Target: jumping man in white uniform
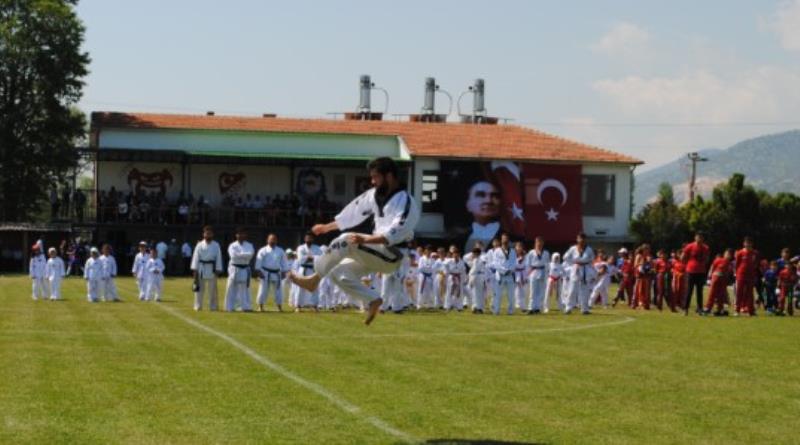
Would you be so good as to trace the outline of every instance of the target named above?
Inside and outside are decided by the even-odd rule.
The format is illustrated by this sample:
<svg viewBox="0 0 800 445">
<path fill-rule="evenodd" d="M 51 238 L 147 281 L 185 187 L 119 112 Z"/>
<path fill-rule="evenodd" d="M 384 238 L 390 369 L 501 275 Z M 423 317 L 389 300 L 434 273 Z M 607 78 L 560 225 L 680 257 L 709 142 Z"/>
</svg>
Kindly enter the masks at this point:
<svg viewBox="0 0 800 445">
<path fill-rule="evenodd" d="M 355 199 L 338 214 L 333 222 L 315 225 L 311 230 L 317 236 L 336 230 L 345 231 L 360 224 L 369 217 L 373 218 L 375 228 L 372 235 L 345 232 L 331 243 L 327 252 L 314 260 L 314 274 L 304 278 L 290 273 L 290 279 L 299 286 L 310 292 L 316 291 L 322 277 L 330 274 L 332 281 L 346 293 L 367 303 L 367 316 L 364 323 L 369 325 L 379 311 L 382 301 L 378 293 L 361 283 L 361 277 L 373 272 L 392 273 L 399 268 L 405 254 L 401 248 L 412 239 L 420 214 L 419 208 L 410 195 L 400 183 L 398 168 L 392 159 L 384 157 L 371 160 L 367 167 L 373 187 Z"/>
</svg>

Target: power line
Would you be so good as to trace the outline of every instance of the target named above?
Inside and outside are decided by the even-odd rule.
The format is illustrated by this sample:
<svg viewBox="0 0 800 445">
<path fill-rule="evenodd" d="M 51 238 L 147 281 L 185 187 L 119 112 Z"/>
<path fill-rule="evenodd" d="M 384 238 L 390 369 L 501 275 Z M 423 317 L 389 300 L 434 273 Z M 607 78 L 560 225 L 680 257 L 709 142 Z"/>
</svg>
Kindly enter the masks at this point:
<svg viewBox="0 0 800 445">
<path fill-rule="evenodd" d="M 671 122 L 602 122 L 529 122 L 515 121 L 514 123 L 522 125 L 540 126 L 579 127 L 744 127 L 789 126 L 800 126 L 800 121 L 772 122 Z"/>
</svg>

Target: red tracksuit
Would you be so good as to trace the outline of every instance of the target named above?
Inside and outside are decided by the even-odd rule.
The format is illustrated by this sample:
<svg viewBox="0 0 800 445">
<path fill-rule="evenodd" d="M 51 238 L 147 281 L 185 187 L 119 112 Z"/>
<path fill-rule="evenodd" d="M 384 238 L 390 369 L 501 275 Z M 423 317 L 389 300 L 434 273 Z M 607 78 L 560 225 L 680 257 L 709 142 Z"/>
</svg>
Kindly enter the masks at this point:
<svg viewBox="0 0 800 445">
<path fill-rule="evenodd" d="M 672 288 L 671 303 L 672 307 L 677 307 L 683 304 L 688 285 L 688 278 L 686 274 L 686 264 L 680 260 L 675 259 L 672 264 L 673 279 L 672 280 Z"/>
<path fill-rule="evenodd" d="M 735 303 L 737 312 L 742 312 L 751 314 L 755 314 L 754 293 L 754 288 L 757 276 L 758 260 L 759 255 L 756 250 L 748 250 L 743 248 L 736 252 L 735 256 L 736 272 L 736 299 Z"/>
<path fill-rule="evenodd" d="M 651 270 L 652 266 L 652 260 L 649 256 L 644 258 L 644 262 L 635 269 L 636 280 L 635 287 L 635 300 L 636 302 L 634 308 L 641 306 L 646 310 L 650 310 L 650 305 L 652 285 L 652 274 Z"/>
<path fill-rule="evenodd" d="M 731 271 L 731 262 L 725 258 L 721 257 L 714 260 L 711 267 L 711 285 L 706 305 L 706 310 L 710 311 L 716 302 L 717 307 L 717 311 L 722 311 L 727 298 L 728 277 Z"/>
<path fill-rule="evenodd" d="M 797 273 L 793 270 L 785 268 L 778 274 L 778 282 L 780 293 L 778 304 L 779 311 L 783 312 L 786 307 L 787 301 L 787 297 L 793 295 L 794 288 L 798 280 Z M 794 306 L 790 298 L 788 302 L 788 313 L 793 316 Z"/>
<path fill-rule="evenodd" d="M 627 296 L 629 306 L 633 307 L 634 303 L 634 273 L 633 262 L 629 259 L 624 259 L 621 265 L 620 270 L 622 277 L 620 283 L 618 294 L 618 297 L 626 294 Z"/>
<path fill-rule="evenodd" d="M 669 285 L 666 281 L 667 277 L 670 273 L 672 266 L 669 259 L 662 259 L 660 258 L 655 261 L 656 283 L 656 301 L 659 311 L 663 308 L 664 295 L 669 293 L 670 290 Z M 673 299 L 670 297 L 667 303 L 670 307 L 670 309 L 674 311 L 675 307 Z"/>
</svg>

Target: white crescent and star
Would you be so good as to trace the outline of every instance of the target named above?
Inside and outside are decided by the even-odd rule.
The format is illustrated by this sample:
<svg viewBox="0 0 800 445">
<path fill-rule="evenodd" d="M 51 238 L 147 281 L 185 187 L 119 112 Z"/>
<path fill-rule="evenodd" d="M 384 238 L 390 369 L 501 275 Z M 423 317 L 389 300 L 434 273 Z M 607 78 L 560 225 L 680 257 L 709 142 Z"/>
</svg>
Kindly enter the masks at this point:
<svg viewBox="0 0 800 445">
<path fill-rule="evenodd" d="M 568 197 L 567 191 L 563 183 L 553 178 L 549 178 L 540 183 L 537 189 L 537 197 L 539 202 L 542 203 L 542 195 L 544 191 L 550 188 L 556 189 L 561 193 L 562 199 L 561 205 L 562 207 L 566 204 Z M 558 219 L 559 212 L 551 207 L 550 209 L 545 211 L 548 221 L 557 221 Z"/>
</svg>

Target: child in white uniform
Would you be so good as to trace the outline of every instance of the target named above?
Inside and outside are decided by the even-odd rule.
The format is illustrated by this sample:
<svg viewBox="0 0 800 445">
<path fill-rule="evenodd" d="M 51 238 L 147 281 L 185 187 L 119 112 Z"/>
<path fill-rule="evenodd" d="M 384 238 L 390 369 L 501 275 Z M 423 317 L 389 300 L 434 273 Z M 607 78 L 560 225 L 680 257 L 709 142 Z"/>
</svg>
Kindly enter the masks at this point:
<svg viewBox="0 0 800 445">
<path fill-rule="evenodd" d="M 464 286 L 466 279 L 466 265 L 461 257 L 459 250 L 456 246 L 450 246 L 450 255 L 443 263 L 444 268 L 447 279 L 446 283 L 445 302 L 445 310 L 457 309 L 459 311 L 463 309 L 464 293 Z"/>
<path fill-rule="evenodd" d="M 543 306 L 543 313 L 549 313 L 549 300 L 551 296 L 553 296 L 558 306 L 559 310 L 563 310 L 563 304 L 562 300 L 563 290 L 563 283 L 564 271 L 561 261 L 561 257 L 559 253 L 554 253 L 551 258 L 548 270 L 548 275 Z"/>
<path fill-rule="evenodd" d="M 139 300 L 144 300 L 146 291 L 146 266 L 149 259 L 149 254 L 147 251 L 147 243 L 144 241 L 140 241 L 138 245 L 139 252 L 135 256 L 132 269 L 132 273 L 136 279 L 137 286 L 139 293 Z"/>
<path fill-rule="evenodd" d="M 153 300 L 157 302 L 161 301 L 163 278 L 163 273 L 165 269 L 165 266 L 163 262 L 159 257 L 156 249 L 151 249 L 150 254 L 151 254 L 146 266 L 146 284 L 145 301 Z"/>
<path fill-rule="evenodd" d="M 110 301 L 119 302 L 116 285 L 114 280 L 117 274 L 117 265 L 115 260 L 111 253 L 111 248 L 109 244 L 104 244 L 102 248 L 102 254 L 99 258 L 103 268 L 101 286 L 101 291 L 104 301 Z"/>
<path fill-rule="evenodd" d="M 50 248 L 48 252 L 50 259 L 47 260 L 45 275 L 49 284 L 50 294 L 50 300 L 54 301 L 61 299 L 61 282 L 65 274 L 65 266 L 63 260 L 58 256 L 55 248 Z"/>
<path fill-rule="evenodd" d="M 29 267 L 29 275 L 32 280 L 32 296 L 33 300 L 38 300 L 39 298 L 46 299 L 47 290 L 46 269 L 47 261 L 38 243 L 32 246 L 32 254 Z"/>
<path fill-rule="evenodd" d="M 99 258 L 99 252 L 97 248 L 93 247 L 90 250 L 90 256 L 87 260 L 84 267 L 84 277 L 87 282 L 87 300 L 92 303 L 97 302 L 103 273 L 102 264 Z"/>
</svg>

